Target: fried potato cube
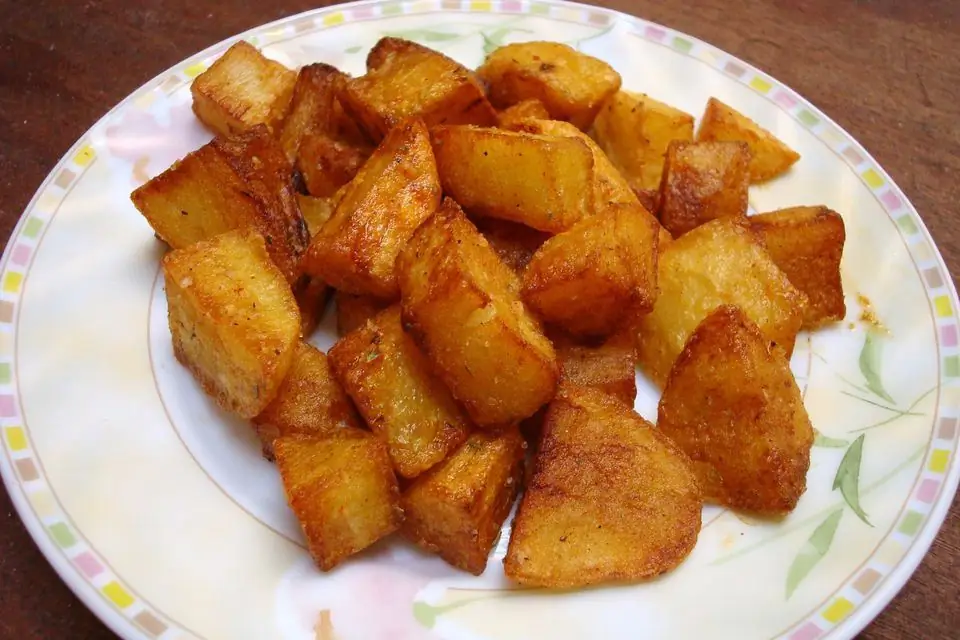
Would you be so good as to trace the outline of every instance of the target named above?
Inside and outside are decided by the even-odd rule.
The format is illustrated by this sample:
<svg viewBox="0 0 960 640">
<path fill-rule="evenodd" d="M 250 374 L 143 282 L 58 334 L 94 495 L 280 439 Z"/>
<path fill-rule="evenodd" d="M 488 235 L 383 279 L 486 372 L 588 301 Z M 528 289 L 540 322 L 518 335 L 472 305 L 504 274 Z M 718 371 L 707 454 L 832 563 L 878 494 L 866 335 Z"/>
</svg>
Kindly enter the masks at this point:
<svg viewBox="0 0 960 640">
<path fill-rule="evenodd" d="M 748 204 L 750 150 L 746 143 L 738 142 L 672 142 L 667 152 L 660 197 L 659 217 L 662 224 L 675 238 L 710 220 L 723 217 L 742 218 L 746 216 Z"/>
<path fill-rule="evenodd" d="M 270 460 L 274 459 L 273 443 L 277 438 L 297 435 L 301 436 L 322 437 L 343 429 L 358 429 L 362 427 L 359 416 L 349 398 L 334 376 L 325 354 L 305 342 L 299 342 L 296 346 L 292 364 L 274 400 L 252 421 L 263 446 L 264 457 Z"/>
<path fill-rule="evenodd" d="M 785 172 L 801 158 L 799 154 L 756 123 L 715 98 L 710 98 L 697 133 L 697 141 L 719 140 L 724 141 L 742 141 L 749 145 L 752 155 L 750 166 L 751 183 L 755 184 L 769 180 Z"/>
<path fill-rule="evenodd" d="M 622 90 L 611 96 L 603 105 L 594 121 L 593 134 L 600 147 L 629 182 L 636 188 L 653 190 L 659 188 L 667 149 L 672 140 L 693 141 L 694 119 L 691 115 L 642 94 Z"/>
<path fill-rule="evenodd" d="M 370 433 L 356 429 L 345 429 L 322 438 L 295 436 L 280 437 L 274 444 L 277 464 L 288 501 L 301 526 L 307 540 L 309 552 L 321 570 L 329 571 L 348 557 L 370 546 L 398 529 L 402 521 L 397 482 L 384 444 Z"/>
<path fill-rule="evenodd" d="M 536 99 L 528 99 L 514 104 L 499 112 L 497 118 L 499 128 L 509 129 L 529 119 L 537 119 L 550 120 L 550 115 L 543 103 Z"/>
<path fill-rule="evenodd" d="M 543 437 L 536 456 L 533 476 L 521 500 L 504 563 L 505 575 L 523 585 L 564 588 L 653 577 L 677 567 L 694 548 L 701 526 L 702 494 L 687 459 L 665 436 L 619 400 L 596 389 L 563 385 L 546 412 Z"/>
<path fill-rule="evenodd" d="M 432 133 L 437 165 L 444 191 L 471 213 L 514 221 L 539 230 L 556 233 L 569 228 L 581 219 L 593 213 L 592 187 L 594 179 L 594 165 L 591 151 L 584 142 L 576 139 L 464 126 L 447 126 L 434 128 Z"/>
<path fill-rule="evenodd" d="M 596 337 L 611 334 L 628 311 L 643 313 L 652 309 L 657 293 L 657 226 L 639 205 L 614 205 L 604 214 L 585 219 L 569 230 L 552 237 L 536 252 L 523 274 L 523 300 L 545 320 L 577 336 Z"/>
<path fill-rule="evenodd" d="M 472 72 L 443 54 L 413 42 L 393 37 L 384 37 L 374 46 L 367 58 L 367 75 L 346 81 L 340 96 L 343 106 L 362 126 L 371 138 L 378 140 L 405 119 L 413 117 L 421 119 L 430 127 L 441 124 L 473 124 L 491 127 L 496 121 L 496 113 L 488 101 L 480 84 Z"/>
<path fill-rule="evenodd" d="M 225 136 L 246 131 L 261 124 L 273 130 L 286 113 L 298 75 L 280 63 L 266 57 L 257 49 L 245 41 L 239 41 L 231 47 L 205 71 L 196 77 L 191 85 L 192 107 L 198 119 L 217 134 Z"/>
<path fill-rule="evenodd" d="M 335 206 L 335 199 L 331 197 L 319 197 L 297 194 L 297 202 L 308 228 L 309 234 L 311 237 L 317 234 L 324 224 L 332 217 Z"/>
<path fill-rule="evenodd" d="M 560 367 L 560 380 L 561 384 L 595 388 L 617 398 L 630 407 L 634 406 L 637 394 L 635 330 L 632 323 L 626 323 L 606 340 L 598 344 L 586 343 L 577 340 L 561 332 L 551 332 L 549 336 L 554 344 Z"/>
<path fill-rule="evenodd" d="M 342 337 L 362 327 L 371 319 L 391 305 L 380 299 L 369 296 L 348 294 L 338 290 L 335 296 L 335 304 L 337 311 L 337 333 Z"/>
<path fill-rule="evenodd" d="M 800 392 L 783 351 L 770 343 L 760 330 L 740 308 L 733 306 L 721 306 L 709 315 L 697 328 L 673 367 L 659 404 L 657 427 L 690 457 L 707 500 L 732 508 L 766 515 L 782 515 L 793 510 L 805 489 L 814 434 Z"/>
<path fill-rule="evenodd" d="M 553 119 L 568 121 L 583 130 L 589 128 L 603 102 L 621 87 L 621 79 L 618 73 L 605 62 L 576 50 L 568 45 L 554 42 L 527 42 L 503 46 L 493 51 L 478 70 L 478 76 L 488 84 L 490 98 L 495 107 L 503 109 L 528 99 L 537 99 L 544 105 Z"/>
<path fill-rule="evenodd" d="M 752 229 L 761 239 L 772 259 L 795 287 L 804 293 L 809 301 L 804 314 L 803 328 L 813 329 L 830 322 L 842 320 L 847 315 L 840 271 L 840 266 L 845 240 L 845 224 L 839 214 L 823 206 L 815 207 L 795 207 L 749 217 Z"/>
<path fill-rule="evenodd" d="M 520 224 L 495 218 L 479 218 L 475 222 L 478 229 L 502 261 L 516 273 L 521 274 L 535 253 L 550 236 L 545 233 Z"/>
<path fill-rule="evenodd" d="M 332 289 L 321 279 L 305 275 L 293 287 L 294 295 L 300 312 L 301 322 L 301 336 L 309 336 L 317 327 L 324 314 Z"/>
<path fill-rule="evenodd" d="M 319 133 L 312 133 L 305 136 L 300 144 L 296 167 L 303 178 L 308 192 L 313 196 L 330 197 L 354 178 L 372 153 L 372 149 L 337 140 L 325 134 Z"/>
<path fill-rule="evenodd" d="M 231 138 L 218 138 L 188 155 L 132 193 L 131 199 L 159 237 L 174 249 L 185 248 L 197 242 L 231 230 L 252 228 L 265 237 L 271 257 L 292 285 L 300 277 L 299 261 L 309 242 L 308 229 L 301 213 L 292 187 L 291 168 L 278 144 L 264 127 L 260 126 Z"/>
<path fill-rule="evenodd" d="M 558 378 L 556 355 L 550 341 L 543 335 L 537 322 L 520 301 L 518 277 L 502 262 L 455 202 L 448 198 L 437 213 L 419 228 L 401 254 L 397 264 L 404 322 L 457 400 L 461 402 L 476 426 L 488 427 L 513 424 L 531 415 L 553 396 Z"/>
<path fill-rule="evenodd" d="M 281 145 L 291 163 L 295 162 L 301 142 L 306 136 L 317 133 L 332 133 L 334 126 L 334 106 L 340 79 L 345 75 L 334 67 L 323 63 L 317 63 L 304 66 L 298 72 L 288 110 L 283 120 L 278 137 Z"/>
<path fill-rule="evenodd" d="M 475 432 L 448 458 L 418 478 L 402 495 L 401 503 L 406 517 L 400 533 L 424 549 L 437 554 L 450 564 L 475 575 L 483 574 L 491 550 L 499 536 L 502 525 L 510 511 L 520 484 L 524 458 L 525 443 L 515 426 L 499 432 Z"/>
<path fill-rule="evenodd" d="M 703 225 L 673 241 L 660 253 L 658 267 L 659 295 L 652 311 L 638 319 L 638 356 L 640 364 L 653 381 L 662 387 L 674 362 L 701 321 L 720 305 L 731 304 L 741 307 L 767 338 L 781 347 L 789 358 L 803 318 L 807 297 L 792 285 L 752 233 L 746 220 L 721 218 Z"/>
<path fill-rule="evenodd" d="M 439 206 L 441 189 L 427 131 L 422 121 L 410 120 L 393 129 L 343 192 L 332 216 L 312 240 L 303 262 L 303 268 L 309 273 L 321 278 L 337 289 L 356 294 L 365 294 L 389 300 L 399 297 L 395 269 L 396 258 L 415 230 Z"/>
<path fill-rule="evenodd" d="M 168 317 L 174 352 L 179 362 L 188 368 L 204 389 L 223 408 L 245 418 L 256 416 L 273 400 L 293 361 L 300 332 L 300 316 L 291 288 L 268 255 L 263 237 L 251 230 L 229 232 L 169 253 L 162 260 L 168 309 Z"/>
<path fill-rule="evenodd" d="M 385 441 L 394 467 L 398 474 L 406 478 L 413 478 L 442 460 L 466 438 L 470 429 L 469 421 L 441 381 L 434 374 L 429 363 L 411 338 L 403 330 L 399 305 L 393 305 L 338 341 L 329 352 L 331 367 L 371 429 Z"/>
</svg>

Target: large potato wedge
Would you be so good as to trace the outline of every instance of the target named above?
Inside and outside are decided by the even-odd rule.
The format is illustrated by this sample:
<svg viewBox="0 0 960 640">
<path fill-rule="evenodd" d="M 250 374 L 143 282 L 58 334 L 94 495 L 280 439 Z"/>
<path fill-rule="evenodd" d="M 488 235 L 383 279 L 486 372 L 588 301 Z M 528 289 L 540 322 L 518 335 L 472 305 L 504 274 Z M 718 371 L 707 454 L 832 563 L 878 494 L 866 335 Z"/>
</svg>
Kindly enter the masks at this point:
<svg viewBox="0 0 960 640">
<path fill-rule="evenodd" d="M 443 459 L 466 438 L 470 429 L 469 421 L 443 384 L 433 373 L 429 363 L 402 327 L 400 308 L 394 305 L 369 320 L 361 327 L 339 340 L 329 352 L 331 367 L 369 426 L 385 442 L 395 470 L 405 478 L 415 477 Z"/>
<path fill-rule="evenodd" d="M 447 198 L 438 212 L 416 231 L 398 259 L 397 267 L 404 321 L 453 394 L 464 406 L 476 425 L 486 427 L 513 424 L 531 415 L 552 397 L 557 382 L 558 372 L 554 348 L 519 299 L 519 282 L 516 275 L 502 262 L 453 200 Z"/>
<path fill-rule="evenodd" d="M 703 225 L 673 241 L 660 253 L 658 268 L 659 295 L 652 311 L 638 319 L 638 359 L 647 374 L 662 387 L 674 362 L 701 321 L 720 305 L 731 304 L 740 306 L 767 338 L 781 347 L 790 356 L 803 319 L 807 297 L 792 285 L 752 233 L 746 220 L 721 218 Z"/>
<path fill-rule="evenodd" d="M 813 436 L 811 424 L 784 352 L 770 342 L 740 308 L 733 306 L 722 306 L 715 310 L 698 326 L 672 369 L 659 404 L 657 427 L 690 457 L 707 499 L 731 508 L 762 514 L 781 515 L 793 510 L 805 489 Z"/>
<path fill-rule="evenodd" d="M 789 208 L 749 217 L 751 227 L 761 239 L 772 259 L 785 274 L 792 284 L 805 294 L 809 301 L 804 315 L 803 328 L 814 329 L 828 322 L 843 320 L 846 310 L 840 267 L 845 239 L 845 226 L 841 216 L 828 208 L 821 206 Z"/>
<path fill-rule="evenodd" d="M 291 99 L 278 136 L 280 144 L 291 163 L 295 162 L 301 142 L 305 136 L 317 133 L 333 134 L 334 128 L 334 104 L 339 83 L 344 75 L 334 67 L 323 63 L 317 63 L 304 66 L 298 72 Z"/>
<path fill-rule="evenodd" d="M 517 274 L 521 274 L 535 253 L 550 236 L 545 233 L 523 225 L 495 218 L 478 218 L 475 222 L 478 229 L 485 238 L 501 260 Z"/>
<path fill-rule="evenodd" d="M 569 588 L 608 582 L 635 580 L 655 576 L 677 567 L 693 549 L 700 529 L 702 501 L 700 489 L 685 456 L 661 433 L 620 401 L 598 390 L 564 385 L 549 406 L 532 478 L 521 501 L 504 562 L 505 575 L 524 585 L 554 588 Z"/>
<path fill-rule="evenodd" d="M 752 155 L 750 166 L 751 183 L 765 182 L 785 172 L 800 159 L 800 155 L 755 122 L 715 98 L 710 98 L 697 133 L 697 140 L 743 141 L 749 145 Z"/>
<path fill-rule="evenodd" d="M 203 388 L 223 408 L 245 418 L 255 417 L 274 399 L 293 361 L 300 333 L 300 316 L 291 288 L 268 255 L 263 237 L 251 230 L 229 232 L 169 253 L 162 260 L 170 326 L 176 358 L 188 368 Z"/>
<path fill-rule="evenodd" d="M 452 565 L 476 575 L 483 573 L 491 550 L 499 535 L 501 526 L 509 513 L 521 481 L 525 445 L 516 428 L 512 427 L 499 432 L 476 432 L 444 461 L 418 478 L 402 495 L 401 503 L 406 517 L 400 533 L 424 549 L 437 554 Z"/>
<path fill-rule="evenodd" d="M 396 257 L 409 240 L 413 232 L 439 205 L 441 190 L 426 128 L 420 120 L 410 120 L 392 130 L 344 191 L 332 216 L 312 240 L 302 264 L 307 272 L 348 293 L 371 295 L 388 300 L 398 297 L 395 269 Z"/>
<path fill-rule="evenodd" d="M 345 429 L 322 438 L 290 436 L 277 439 L 274 444 L 277 464 L 289 504 L 300 523 L 307 540 L 309 552 L 321 570 L 329 571 L 348 557 L 366 548 L 396 530 L 402 521 L 397 482 L 390 465 L 385 445 L 370 433 L 356 429 Z"/>
<path fill-rule="evenodd" d="M 371 319 L 390 305 L 382 300 L 369 296 L 349 294 L 338 290 L 335 295 L 335 304 L 337 311 L 337 327 L 338 335 L 342 337 L 362 327 Z"/>
<path fill-rule="evenodd" d="M 488 85 L 490 98 L 495 107 L 502 109 L 529 99 L 537 99 L 545 106 L 553 119 L 568 121 L 583 130 L 589 128 L 603 102 L 620 88 L 621 79 L 618 73 L 605 62 L 576 50 L 568 45 L 554 42 L 526 42 L 503 46 L 493 51 L 478 70 L 478 75 Z"/>
</svg>

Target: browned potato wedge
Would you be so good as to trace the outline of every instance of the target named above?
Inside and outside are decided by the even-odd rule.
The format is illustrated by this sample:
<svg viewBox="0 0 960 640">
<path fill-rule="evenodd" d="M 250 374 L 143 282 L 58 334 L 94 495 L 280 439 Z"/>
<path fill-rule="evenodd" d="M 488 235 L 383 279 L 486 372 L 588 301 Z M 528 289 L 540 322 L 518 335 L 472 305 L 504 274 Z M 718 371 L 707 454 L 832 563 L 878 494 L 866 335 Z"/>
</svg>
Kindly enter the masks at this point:
<svg viewBox="0 0 960 640">
<path fill-rule="evenodd" d="M 357 429 L 344 429 L 322 438 L 288 436 L 277 439 L 274 444 L 277 464 L 288 501 L 304 532 L 311 555 L 321 570 L 329 571 L 348 557 L 368 547 L 396 530 L 402 521 L 397 482 L 390 465 L 385 445 L 370 433 Z"/>
<path fill-rule="evenodd" d="M 550 236 L 545 233 L 520 224 L 494 218 L 479 218 L 475 222 L 478 229 L 485 238 L 501 260 L 517 274 L 521 274 L 535 253 Z"/>
<path fill-rule="evenodd" d="M 312 133 L 305 135 L 299 147 L 296 166 L 302 176 L 308 192 L 313 196 L 330 197 L 355 177 L 372 152 L 371 148 L 337 140 L 323 133 Z"/>
<path fill-rule="evenodd" d="M 672 142 L 667 152 L 660 195 L 659 219 L 664 226 L 675 238 L 710 220 L 723 217 L 742 218 L 747 215 L 748 199 L 750 151 L 748 146 L 741 142 L 721 142 L 712 141 L 695 143 L 685 142 Z"/>
<path fill-rule="evenodd" d="M 476 432 L 444 461 L 418 478 L 402 495 L 401 503 L 406 517 L 400 533 L 424 549 L 439 555 L 450 564 L 475 575 L 483 573 L 491 550 L 500 533 L 500 529 L 512 506 L 521 480 L 525 445 L 516 428 L 512 427 L 500 432 Z"/>
<path fill-rule="evenodd" d="M 499 112 L 498 117 L 498 127 L 508 129 L 529 119 L 539 119 L 548 120 L 551 116 L 543 103 L 536 99 L 528 99 L 517 103 Z"/>
<path fill-rule="evenodd" d="M 413 42 L 391 37 L 384 37 L 374 46 L 367 58 L 367 75 L 346 81 L 340 96 L 343 106 L 363 127 L 371 138 L 379 140 L 392 128 L 407 118 L 414 117 L 421 119 L 430 127 L 441 124 L 473 124 L 491 127 L 496 121 L 496 114 L 473 73 L 458 63 L 438 52 Z"/>
<path fill-rule="evenodd" d="M 309 241 L 307 226 L 298 207 L 291 183 L 291 168 L 278 144 L 264 127 L 260 126 L 232 138 L 217 138 L 184 158 L 134 191 L 131 199 L 159 237 L 174 249 L 182 248 L 231 230 L 253 228 L 266 238 L 270 255 L 292 285 L 301 275 L 297 264 Z"/>
<path fill-rule="evenodd" d="M 273 443 L 276 438 L 295 435 L 322 437 L 338 430 L 362 427 L 360 419 L 350 400 L 331 371 L 326 355 L 307 343 L 299 342 L 296 347 L 293 362 L 273 401 L 252 421 L 263 446 L 264 457 L 274 459 Z"/>
<path fill-rule="evenodd" d="M 659 189 L 667 148 L 672 140 L 692 141 L 694 131 L 694 119 L 691 115 L 642 94 L 621 90 L 609 98 L 602 107 L 594 123 L 593 134 L 599 145 L 614 165 L 635 188 L 653 190 Z"/>
<path fill-rule="evenodd" d="M 398 259 L 397 267 L 405 326 L 415 337 L 456 399 L 462 403 L 475 424 L 486 427 L 513 424 L 531 415 L 553 396 L 558 377 L 556 355 L 551 344 L 519 299 L 519 283 L 515 274 L 501 261 L 453 200 L 447 198 L 439 211 L 416 231 Z"/>
<path fill-rule="evenodd" d="M 268 255 L 263 237 L 252 230 L 229 232 L 169 253 L 162 260 L 170 326 L 176 358 L 188 368 L 204 389 L 223 408 L 245 418 L 256 416 L 273 400 L 292 363 L 300 333 L 300 316 L 291 288 Z"/>
<path fill-rule="evenodd" d="M 569 230 L 551 238 L 536 252 L 523 274 L 523 300 L 547 321 L 577 336 L 603 336 L 612 333 L 628 311 L 643 313 L 652 309 L 657 294 L 657 238 L 658 226 L 638 204 L 630 205 L 612 205 L 604 214 L 585 219 Z"/>
<path fill-rule="evenodd" d="M 331 292 L 330 287 L 321 279 L 304 275 L 293 287 L 294 294 L 300 311 L 301 323 L 301 336 L 306 337 L 312 334 L 317 327 L 324 314 Z"/>
<path fill-rule="evenodd" d="M 673 241 L 660 253 L 658 268 L 659 295 L 652 312 L 638 319 L 638 359 L 647 374 L 662 387 L 674 362 L 700 322 L 719 306 L 729 304 L 740 306 L 768 339 L 774 342 L 790 355 L 803 318 L 807 297 L 793 286 L 752 233 L 746 220 L 721 218 L 703 225 Z"/>
<path fill-rule="evenodd" d="M 748 144 L 752 153 L 750 165 L 751 183 L 757 183 L 767 181 L 785 172 L 800 159 L 800 155 L 756 123 L 715 98 L 710 98 L 697 133 L 697 140 L 741 141 Z"/>
<path fill-rule="evenodd" d="M 558 232 L 566 229 L 593 212 L 592 186 L 594 178 L 593 159 L 589 148 L 580 140 L 465 126 L 436 127 L 432 132 L 434 150 L 444 191 L 471 213 L 514 221 L 547 232 Z"/>
<path fill-rule="evenodd" d="M 335 304 L 337 311 L 337 333 L 342 337 L 362 327 L 371 319 L 390 305 L 382 300 L 369 296 L 350 294 L 338 291 L 335 297 Z"/>
<path fill-rule="evenodd" d="M 420 120 L 410 120 L 392 130 L 344 191 L 333 215 L 313 239 L 303 261 L 303 268 L 309 273 L 324 280 L 336 288 L 350 293 L 371 295 L 388 300 L 398 297 L 395 267 L 396 257 L 409 240 L 413 232 L 439 205 L 441 190 L 426 128 Z"/>
<path fill-rule="evenodd" d="M 562 588 L 647 578 L 672 570 L 683 561 L 695 545 L 700 530 L 702 502 L 700 488 L 685 456 L 664 436 L 619 400 L 598 390 L 563 385 L 548 409 L 532 479 L 520 503 L 504 563 L 505 574 L 522 585 Z"/>
<path fill-rule="evenodd" d="M 635 330 L 632 323 L 625 324 L 605 341 L 596 345 L 578 341 L 563 333 L 553 331 L 549 335 L 556 349 L 560 370 L 561 384 L 595 388 L 621 400 L 629 407 L 633 407 L 637 396 Z"/>
<path fill-rule="evenodd" d="M 734 306 L 722 306 L 709 315 L 694 332 L 672 370 L 660 401 L 657 427 L 690 457 L 707 500 L 732 508 L 761 514 L 780 515 L 792 511 L 805 490 L 814 432 L 783 350 L 773 345 L 742 310 Z"/>
<path fill-rule="evenodd" d="M 536 99 L 543 103 L 553 119 L 568 121 L 583 130 L 589 128 L 603 102 L 620 88 L 621 79 L 618 73 L 605 62 L 576 50 L 567 45 L 554 42 L 527 42 L 507 45 L 494 50 L 478 70 L 478 75 L 488 84 L 490 99 L 497 108 L 505 108 L 528 99 Z"/>
<path fill-rule="evenodd" d="M 263 56 L 261 52 L 244 40 L 233 45 L 205 71 L 196 77 L 191 86 L 193 101 L 193 110 L 201 122 L 218 134 L 226 136 L 248 130 L 261 123 L 271 129 L 278 126 L 286 111 L 295 85 L 297 74 L 279 63 Z"/>
<path fill-rule="evenodd" d="M 443 459 L 467 437 L 470 429 L 469 422 L 444 385 L 432 372 L 430 365 L 413 341 L 403 330 L 399 306 L 394 305 L 366 322 L 363 326 L 339 340 L 329 352 L 331 367 L 369 426 L 387 445 L 389 455 L 398 474 L 406 478 L 415 477 Z"/>
<path fill-rule="evenodd" d="M 290 162 L 294 164 L 302 140 L 305 136 L 317 133 L 331 134 L 334 129 L 334 103 L 342 73 L 334 67 L 321 63 L 305 65 L 299 70 L 287 113 L 280 128 L 279 141 Z"/>
<path fill-rule="evenodd" d="M 840 271 L 840 266 L 845 239 L 845 225 L 839 214 L 823 206 L 815 207 L 796 207 L 753 216 L 749 220 L 752 228 L 761 239 L 773 260 L 795 287 L 804 293 L 809 301 L 804 316 L 803 327 L 813 329 L 830 322 L 842 320 L 847 315 Z"/>
<path fill-rule="evenodd" d="M 332 217 L 335 207 L 335 199 L 331 197 L 319 197 L 297 194 L 297 201 L 301 212 L 307 225 L 310 236 L 315 236 L 326 222 Z"/>
</svg>

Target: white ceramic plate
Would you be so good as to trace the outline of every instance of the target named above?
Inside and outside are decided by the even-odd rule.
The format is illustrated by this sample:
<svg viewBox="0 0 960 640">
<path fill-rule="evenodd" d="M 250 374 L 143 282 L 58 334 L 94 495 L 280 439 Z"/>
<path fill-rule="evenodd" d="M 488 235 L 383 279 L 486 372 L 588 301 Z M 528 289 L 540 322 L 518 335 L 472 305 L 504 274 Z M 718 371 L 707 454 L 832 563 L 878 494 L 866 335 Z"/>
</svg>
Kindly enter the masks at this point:
<svg viewBox="0 0 960 640">
<path fill-rule="evenodd" d="M 843 276 L 849 310 L 847 321 L 799 340 L 792 363 L 818 436 L 805 496 L 782 524 L 757 523 L 708 507 L 697 548 L 679 570 L 649 583 L 562 593 L 513 590 L 502 574 L 503 537 L 483 577 L 467 576 L 400 543 L 382 544 L 325 576 L 313 568 L 272 466 L 262 460 L 250 429 L 217 410 L 172 356 L 158 262 L 162 249 L 128 199 L 129 191 L 211 137 L 191 115 L 189 82 L 233 42 L 221 42 L 147 83 L 94 126 L 59 163 L 29 205 L 6 247 L 0 277 L 0 463 L 5 483 L 28 529 L 60 575 L 91 609 L 124 638 L 285 638 L 290 640 L 452 638 L 785 638 L 851 637 L 879 612 L 911 574 L 929 546 L 953 498 L 960 468 L 956 462 L 960 389 L 956 290 L 914 207 L 856 141 L 799 96 L 760 71 L 694 38 L 612 11 L 556 2 L 430 0 L 346 5 L 295 16 L 242 35 L 290 67 L 319 60 L 359 74 L 370 45 L 387 33 L 418 40 L 475 67 L 490 48 L 513 40 L 546 39 L 568 42 L 615 65 L 628 89 L 640 90 L 697 115 L 712 95 L 748 114 L 803 155 L 787 176 L 750 191 L 753 210 L 822 203 L 844 214 L 847 231 Z M 656 395 L 643 383 L 637 409 L 655 418 Z M 859 321 L 864 299 L 869 299 L 886 332 Z M 325 349 L 334 337 L 330 312 L 313 341 Z"/>
</svg>

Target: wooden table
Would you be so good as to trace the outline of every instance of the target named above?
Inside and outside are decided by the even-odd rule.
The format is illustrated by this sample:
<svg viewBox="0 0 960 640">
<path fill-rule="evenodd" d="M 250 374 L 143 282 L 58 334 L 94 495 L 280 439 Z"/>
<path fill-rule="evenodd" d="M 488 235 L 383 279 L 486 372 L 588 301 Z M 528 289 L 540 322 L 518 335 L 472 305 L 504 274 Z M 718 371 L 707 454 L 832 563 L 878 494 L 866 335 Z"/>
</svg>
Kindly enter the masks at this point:
<svg viewBox="0 0 960 640">
<path fill-rule="evenodd" d="M 687 0 L 667 3 L 654 0 L 602 0 L 595 3 L 633 13 L 699 37 L 762 68 L 804 95 L 863 143 L 902 188 L 920 211 L 953 273 L 960 273 L 960 223 L 957 219 L 960 183 L 960 4 L 952 0 L 780 0 Z M 195 52 L 237 32 L 280 17 L 330 3 L 307 0 L 285 0 L 282 8 L 239 0 L 100 1 L 42 0 L 31 3 L 0 0 L 0 189 L 0 237 L 6 239 L 35 189 L 68 147 L 108 109 L 154 75 Z M 113 636 L 68 590 L 32 543 L 4 491 L 0 497 L 0 638 L 102 639 Z M 956 502 L 928 557 L 891 606 L 862 634 L 862 638 L 957 638 L 960 625 L 960 500 Z"/>
</svg>

